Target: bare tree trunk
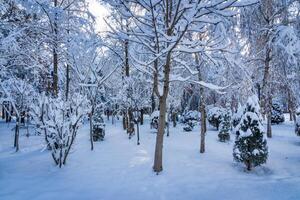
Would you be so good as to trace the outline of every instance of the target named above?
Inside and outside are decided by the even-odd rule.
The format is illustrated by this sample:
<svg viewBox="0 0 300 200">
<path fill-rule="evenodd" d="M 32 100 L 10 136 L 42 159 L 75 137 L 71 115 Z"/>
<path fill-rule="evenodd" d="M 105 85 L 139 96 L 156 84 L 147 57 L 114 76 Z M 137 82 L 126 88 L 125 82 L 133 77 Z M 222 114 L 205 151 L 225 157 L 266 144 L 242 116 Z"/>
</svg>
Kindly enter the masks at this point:
<svg viewBox="0 0 300 200">
<path fill-rule="evenodd" d="M 4 121 L 5 117 L 5 112 L 4 105 L 2 105 L 2 118 Z"/>
<path fill-rule="evenodd" d="M 263 84 L 263 96 L 261 104 L 264 109 L 263 110 L 263 114 L 267 116 L 267 137 L 271 138 L 272 136 L 271 120 L 272 104 L 272 100 L 270 88 L 270 68 L 271 54 L 271 50 L 268 46 L 266 54 L 264 71 Z"/>
<path fill-rule="evenodd" d="M 139 122 L 135 123 L 137 124 L 137 145 L 140 145 L 140 141 L 139 128 Z"/>
<path fill-rule="evenodd" d="M 163 92 L 162 96 L 159 97 L 159 105 L 160 109 L 159 120 L 158 132 L 157 133 L 156 140 L 155 153 L 153 170 L 158 173 L 162 171 L 163 169 L 162 161 L 163 151 L 163 143 L 164 131 L 166 123 L 166 109 L 167 105 L 166 104 L 167 98 L 169 91 L 169 79 L 171 63 L 171 52 L 169 52 L 166 59 L 166 63 L 164 67 L 164 81 Z M 158 84 L 156 77 L 155 80 L 157 81 L 153 82 L 157 84 L 155 86 L 157 90 Z"/>
<path fill-rule="evenodd" d="M 271 125 L 272 111 L 272 101 L 271 97 L 269 97 L 268 101 L 268 105 L 266 106 L 268 106 L 267 111 L 267 136 L 268 138 L 272 138 L 272 129 Z M 270 96 L 272 95 L 268 95 Z"/>
<path fill-rule="evenodd" d="M 57 25 L 58 18 L 58 14 L 59 13 L 55 12 L 55 17 L 53 25 L 54 30 L 54 37 L 53 54 L 53 88 L 53 95 L 56 96 L 58 95 L 58 56 L 57 52 L 58 46 L 57 42 L 58 38 L 58 23 Z M 57 7 L 58 5 L 58 0 L 54 0 L 54 6 Z"/>
<path fill-rule="evenodd" d="M 90 124 L 90 136 L 91 148 L 92 152 L 94 148 L 93 137 L 93 122 L 92 124 L 93 110 L 90 114 L 90 120 L 89 118 Z"/>
<path fill-rule="evenodd" d="M 66 99 L 67 101 L 69 96 L 69 92 L 70 78 L 70 66 L 71 65 L 67 64 L 66 71 Z"/>
<path fill-rule="evenodd" d="M 200 100 L 199 98 L 200 103 L 201 121 L 201 125 L 200 142 L 200 153 L 204 153 L 205 151 L 205 143 L 206 125 L 206 117 L 204 97 L 204 90 L 203 86 L 200 86 L 200 92 L 199 90 Z M 202 79 L 201 72 L 200 59 L 198 54 L 195 54 L 195 61 L 197 65 L 198 69 L 198 79 L 199 81 L 203 81 Z"/>
<path fill-rule="evenodd" d="M 246 162 L 246 166 L 248 171 L 251 171 L 251 163 L 248 159 Z"/>
<path fill-rule="evenodd" d="M 128 45 L 129 47 L 128 43 L 129 44 L 128 40 L 125 40 L 124 46 L 125 50 L 125 76 L 128 77 L 129 77 L 129 56 L 128 58 L 129 53 L 127 52 L 129 52 Z"/>
<path fill-rule="evenodd" d="M 123 123 L 123 130 L 126 130 L 127 128 L 127 116 L 126 112 L 123 112 L 122 125 Z"/>
<path fill-rule="evenodd" d="M 151 111 L 154 112 L 156 105 L 155 104 L 155 100 L 154 91 L 151 96 Z"/>
<path fill-rule="evenodd" d="M 15 128 L 15 132 L 14 147 L 16 148 L 16 152 L 20 151 L 19 150 L 19 119 L 17 116 L 17 119 Z"/>
<path fill-rule="evenodd" d="M 171 115 L 172 120 L 173 124 L 173 127 L 176 127 L 177 123 L 176 119 L 177 121 L 177 113 L 173 112 Z"/>
<path fill-rule="evenodd" d="M 144 123 L 144 109 L 141 109 L 140 113 L 141 115 L 140 120 L 140 124 L 143 125 Z"/>
<path fill-rule="evenodd" d="M 205 142 L 206 126 L 206 122 L 205 107 L 203 95 L 203 89 L 201 86 L 200 93 L 200 104 L 201 120 L 201 127 L 200 144 L 200 153 L 204 153 L 205 151 Z"/>
<path fill-rule="evenodd" d="M 162 96 L 159 101 L 160 106 L 159 123 L 158 130 L 156 138 L 155 154 L 153 170 L 158 173 L 162 171 L 163 169 L 162 161 L 163 151 L 163 141 L 165 125 L 166 106 L 166 96 Z"/>
<path fill-rule="evenodd" d="M 292 97 L 290 88 L 287 88 L 288 92 L 287 90 L 288 96 L 288 109 L 290 117 L 290 121 L 296 121 L 295 112 L 295 103 L 293 98 Z"/>
</svg>

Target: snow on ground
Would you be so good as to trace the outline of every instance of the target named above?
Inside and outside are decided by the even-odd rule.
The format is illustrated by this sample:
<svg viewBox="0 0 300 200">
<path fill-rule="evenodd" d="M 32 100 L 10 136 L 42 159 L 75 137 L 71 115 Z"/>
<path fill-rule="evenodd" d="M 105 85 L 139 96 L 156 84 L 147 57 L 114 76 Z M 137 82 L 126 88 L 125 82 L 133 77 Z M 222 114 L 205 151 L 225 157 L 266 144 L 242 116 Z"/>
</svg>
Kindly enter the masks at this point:
<svg viewBox="0 0 300 200">
<path fill-rule="evenodd" d="M 0 121 L 0 200 L 40 200 L 57 199 L 70 200 L 84 199 L 109 200 L 128 199 L 132 200 L 169 199 L 174 200 L 178 199 L 189 200 L 195 199 L 232 200 L 300 200 L 300 137 L 295 136 L 293 124 L 289 122 L 273 126 L 274 138 L 268 139 L 269 157 L 267 164 L 257 168 L 252 173 L 245 172 L 243 166 L 233 163 L 232 152 L 234 135 L 231 135 L 232 141 L 228 143 L 221 143 L 217 141 L 217 132 L 211 128 L 207 134 L 206 147 L 206 154 L 199 154 L 199 127 L 195 128 L 193 132 L 183 132 L 180 125 L 175 129 L 170 127 L 170 138 L 165 138 L 164 151 L 164 170 L 159 176 L 152 172 L 155 138 L 155 134 L 150 131 L 149 120 L 141 128 L 141 146 L 136 146 L 136 136 L 129 140 L 121 128 L 121 121 L 114 125 L 107 123 L 105 141 L 95 143 L 95 150 L 91 153 L 89 143 L 89 130 L 87 124 L 80 130 L 72 153 L 69 157 L 67 165 L 61 169 L 55 167 L 49 152 L 43 150 L 43 136 L 31 136 L 27 139 L 24 130 L 20 140 L 20 152 L 15 153 L 13 147 L 13 134 L 10 130 L 13 126 Z"/>
</svg>

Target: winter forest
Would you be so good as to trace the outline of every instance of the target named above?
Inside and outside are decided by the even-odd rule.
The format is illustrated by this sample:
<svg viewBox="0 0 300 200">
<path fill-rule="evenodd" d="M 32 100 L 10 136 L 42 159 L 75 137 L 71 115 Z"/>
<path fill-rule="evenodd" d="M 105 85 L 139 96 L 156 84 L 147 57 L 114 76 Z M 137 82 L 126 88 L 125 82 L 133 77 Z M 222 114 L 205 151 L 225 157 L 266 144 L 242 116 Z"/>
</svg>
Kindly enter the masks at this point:
<svg viewBox="0 0 300 200">
<path fill-rule="evenodd" d="M 0 0 L 0 200 L 89 199 L 112 200 L 122 199 L 139 200 L 192 199 L 215 200 L 300 200 L 300 0 Z"/>
</svg>

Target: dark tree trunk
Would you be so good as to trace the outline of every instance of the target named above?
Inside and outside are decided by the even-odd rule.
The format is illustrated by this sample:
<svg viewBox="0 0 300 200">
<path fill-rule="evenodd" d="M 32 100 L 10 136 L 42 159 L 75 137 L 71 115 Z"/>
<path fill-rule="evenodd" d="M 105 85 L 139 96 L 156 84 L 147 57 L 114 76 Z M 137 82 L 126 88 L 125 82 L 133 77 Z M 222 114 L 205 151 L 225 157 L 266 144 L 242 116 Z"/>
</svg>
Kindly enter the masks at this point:
<svg viewBox="0 0 300 200">
<path fill-rule="evenodd" d="M 252 168 L 251 163 L 248 159 L 246 162 L 246 166 L 248 171 L 251 171 Z"/>
<path fill-rule="evenodd" d="M 172 117 L 173 127 L 176 127 L 177 123 L 177 113 L 173 112 L 175 113 L 172 113 Z"/>
<path fill-rule="evenodd" d="M 57 54 L 58 48 L 58 23 L 57 25 L 58 18 L 58 14 L 59 13 L 55 12 L 55 16 L 53 26 L 54 36 L 53 53 L 53 95 L 56 96 L 58 95 L 58 52 Z M 54 6 L 57 7 L 58 5 L 58 0 L 54 0 Z"/>
<path fill-rule="evenodd" d="M 159 101 L 160 106 L 159 123 L 158 130 L 156 138 L 155 155 L 153 170 L 158 173 L 162 171 L 163 169 L 162 161 L 163 151 L 163 141 L 165 125 L 166 106 L 166 97 L 162 96 Z"/>
<path fill-rule="evenodd" d="M 272 100 L 269 99 L 267 113 L 267 136 L 268 138 L 272 138 L 272 129 L 271 125 L 272 111 Z"/>
<path fill-rule="evenodd" d="M 90 137 L 91 149 L 93 152 L 94 147 L 93 136 L 93 124 L 92 120 L 93 116 L 93 108 L 92 111 L 90 114 L 90 120 L 89 118 L 90 124 Z"/>
<path fill-rule="evenodd" d="M 4 121 L 5 117 L 5 112 L 4 105 L 2 105 L 2 118 Z"/>
<path fill-rule="evenodd" d="M 122 125 L 123 123 L 123 130 L 126 130 L 127 128 L 127 116 L 126 112 L 123 112 Z"/>
<path fill-rule="evenodd" d="M 19 151 L 19 118 L 17 118 L 16 122 L 15 131 L 14 146 L 16 148 L 16 152 Z"/>
<path fill-rule="evenodd" d="M 137 145 L 140 145 L 140 141 L 139 128 L 139 123 L 137 121 L 136 125 L 137 123 Z"/>
<path fill-rule="evenodd" d="M 155 110 L 156 105 L 155 104 L 155 99 L 154 92 L 151 97 L 151 111 L 154 112 Z"/>
<path fill-rule="evenodd" d="M 156 139 L 155 153 L 153 170 L 158 173 L 162 171 L 163 169 L 162 159 L 163 153 L 163 143 L 164 131 L 166 123 L 166 108 L 167 98 L 169 91 L 169 80 L 171 64 L 171 52 L 169 52 L 166 58 L 166 63 L 164 67 L 164 81 L 163 92 L 162 96 L 159 97 L 159 109 L 160 107 L 159 114 L 159 124 Z M 158 87 L 158 83 L 157 81 L 153 82 L 157 85 L 155 85 L 156 89 Z M 168 35 L 172 35 L 169 32 Z"/>
<path fill-rule="evenodd" d="M 143 125 L 144 123 L 144 109 L 141 109 L 140 113 L 141 115 L 140 120 L 140 124 Z"/>
<path fill-rule="evenodd" d="M 66 100 L 68 100 L 69 94 L 69 89 L 70 85 L 69 87 L 70 83 L 70 66 L 71 65 L 67 64 L 66 71 Z"/>
</svg>

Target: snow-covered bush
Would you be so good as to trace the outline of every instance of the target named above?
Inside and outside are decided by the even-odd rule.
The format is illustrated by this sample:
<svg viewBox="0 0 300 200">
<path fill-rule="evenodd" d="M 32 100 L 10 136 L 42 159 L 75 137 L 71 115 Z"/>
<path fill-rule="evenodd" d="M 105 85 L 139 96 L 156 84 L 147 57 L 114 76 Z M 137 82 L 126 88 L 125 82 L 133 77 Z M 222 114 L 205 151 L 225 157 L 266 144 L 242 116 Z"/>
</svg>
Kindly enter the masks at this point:
<svg viewBox="0 0 300 200">
<path fill-rule="evenodd" d="M 232 117 L 232 123 L 233 127 L 235 127 L 239 124 L 244 112 L 244 110 L 245 108 L 239 104 L 237 111 L 237 112 L 234 113 Z"/>
<path fill-rule="evenodd" d="M 295 131 L 296 135 L 300 136 L 300 106 L 296 111 L 296 116 Z"/>
<path fill-rule="evenodd" d="M 97 141 L 102 140 L 100 141 L 104 140 L 105 134 L 105 126 L 104 121 L 102 117 L 102 109 L 98 107 L 95 110 L 92 120 L 93 121 L 92 125 L 93 124 L 92 128 L 93 134 L 93 141 Z"/>
<path fill-rule="evenodd" d="M 272 110 L 271 123 L 274 124 L 278 124 L 284 122 L 285 118 L 284 120 L 284 116 L 282 108 L 279 103 L 275 102 L 272 105 Z"/>
<path fill-rule="evenodd" d="M 183 128 L 184 131 L 188 132 L 192 131 L 194 127 L 197 123 L 198 122 L 194 120 L 190 120 L 186 122 L 184 127 Z"/>
<path fill-rule="evenodd" d="M 76 137 L 77 132 L 79 128 L 82 123 L 83 117 L 89 113 L 88 106 L 88 102 L 86 97 L 76 94 L 71 97 L 69 101 L 65 101 L 61 96 L 54 98 L 43 95 L 37 101 L 38 106 L 34 106 L 32 109 L 32 114 L 36 125 L 39 132 L 44 134 L 48 149 L 51 150 L 51 154 L 54 161 L 56 165 L 60 167 L 66 164 L 66 160 Z"/>
<path fill-rule="evenodd" d="M 260 165 L 266 163 L 268 155 L 267 141 L 264 137 L 264 129 L 261 120 L 260 115 L 258 115 L 259 111 L 258 100 L 256 96 L 251 96 L 248 100 L 245 111 L 242 117 L 240 122 L 236 128 L 236 140 L 234 146 L 233 152 L 233 156 L 235 161 L 245 163 L 247 170 L 251 170 L 252 168 Z"/>
<path fill-rule="evenodd" d="M 225 109 L 218 107 L 214 107 L 210 109 L 209 108 L 207 116 L 208 120 L 209 123 L 214 127 L 218 129 L 219 129 L 219 126 L 221 122 L 222 115 L 224 114 L 225 110 Z"/>
<path fill-rule="evenodd" d="M 200 121 L 201 115 L 201 113 L 197 111 L 193 110 L 190 110 L 183 114 L 182 119 L 181 118 L 182 123 L 186 123 L 191 120 L 194 121 Z"/>
<path fill-rule="evenodd" d="M 190 110 L 183 114 L 181 122 L 185 124 L 185 127 L 184 125 L 183 130 L 188 132 L 193 130 L 194 127 L 200 120 L 201 113 L 197 111 L 193 110 Z"/>
<path fill-rule="evenodd" d="M 231 123 L 231 111 L 228 109 L 226 109 L 226 112 L 222 115 L 221 120 L 219 131 L 219 132 L 218 136 L 220 141 L 223 142 L 230 140 L 230 134 L 232 126 Z"/>
</svg>

